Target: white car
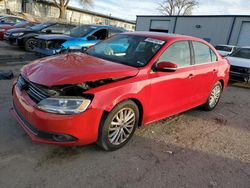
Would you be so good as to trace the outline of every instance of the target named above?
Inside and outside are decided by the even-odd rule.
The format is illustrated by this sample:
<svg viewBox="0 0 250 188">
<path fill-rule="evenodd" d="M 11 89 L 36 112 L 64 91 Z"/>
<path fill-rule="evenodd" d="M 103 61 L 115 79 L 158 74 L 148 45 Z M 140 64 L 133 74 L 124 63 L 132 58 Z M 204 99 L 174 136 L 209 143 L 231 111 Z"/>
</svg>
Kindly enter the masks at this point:
<svg viewBox="0 0 250 188">
<path fill-rule="evenodd" d="M 242 47 L 240 48 L 239 48 L 233 53 L 227 57 L 231 66 L 230 69 L 230 80 L 237 81 L 242 81 L 250 83 L 250 47 Z"/>
<path fill-rule="evenodd" d="M 228 45 L 216 45 L 215 47 L 218 52 L 223 56 L 224 56 L 224 57 L 229 55 L 233 53 L 236 49 L 236 46 Z"/>
</svg>

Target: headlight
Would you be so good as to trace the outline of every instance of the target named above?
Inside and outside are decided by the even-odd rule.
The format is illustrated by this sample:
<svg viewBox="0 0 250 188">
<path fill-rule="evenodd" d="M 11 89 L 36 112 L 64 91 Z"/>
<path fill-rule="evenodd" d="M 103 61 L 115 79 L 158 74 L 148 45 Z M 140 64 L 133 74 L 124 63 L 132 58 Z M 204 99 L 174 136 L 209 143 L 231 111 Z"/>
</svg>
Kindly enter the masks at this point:
<svg viewBox="0 0 250 188">
<path fill-rule="evenodd" d="M 21 36 L 25 33 L 13 33 L 12 35 L 16 37 L 19 36 Z"/>
<path fill-rule="evenodd" d="M 80 98 L 76 98 L 60 97 L 56 98 L 50 97 L 52 98 L 48 98 L 41 101 L 37 104 L 37 108 L 38 108 L 44 111 L 53 113 L 64 114 L 77 114 L 83 112 L 87 109 L 91 102 L 91 100 L 90 99 Z"/>
</svg>

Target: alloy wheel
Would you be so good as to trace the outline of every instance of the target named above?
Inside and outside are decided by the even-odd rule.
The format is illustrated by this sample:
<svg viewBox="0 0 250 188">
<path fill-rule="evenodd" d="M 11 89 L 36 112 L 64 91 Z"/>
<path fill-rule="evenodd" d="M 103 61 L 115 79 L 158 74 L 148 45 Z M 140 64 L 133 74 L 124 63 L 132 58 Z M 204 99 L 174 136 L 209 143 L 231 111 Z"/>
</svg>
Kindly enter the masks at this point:
<svg viewBox="0 0 250 188">
<path fill-rule="evenodd" d="M 114 145 L 119 145 L 126 141 L 130 136 L 133 131 L 136 122 L 136 118 L 134 110 L 130 108 L 124 108 L 119 111 L 116 114 L 113 118 L 109 127 L 108 134 L 108 136 L 109 142 L 113 144 Z"/>
<path fill-rule="evenodd" d="M 214 108 L 217 104 L 220 98 L 221 93 L 221 89 L 220 85 L 216 85 L 213 89 L 210 95 L 209 100 L 209 106 L 212 108 Z"/>
</svg>

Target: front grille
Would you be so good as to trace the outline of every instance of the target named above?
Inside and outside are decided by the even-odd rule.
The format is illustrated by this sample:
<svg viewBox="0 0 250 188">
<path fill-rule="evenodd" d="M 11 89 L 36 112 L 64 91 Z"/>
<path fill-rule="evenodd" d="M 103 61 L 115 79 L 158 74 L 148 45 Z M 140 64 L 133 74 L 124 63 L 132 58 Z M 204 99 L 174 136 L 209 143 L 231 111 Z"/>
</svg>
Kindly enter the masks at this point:
<svg viewBox="0 0 250 188">
<path fill-rule="evenodd" d="M 242 67 L 238 66 L 231 65 L 230 70 L 232 72 L 236 72 L 245 74 L 249 72 L 249 68 Z"/>
<path fill-rule="evenodd" d="M 21 74 L 18 78 L 17 83 L 18 88 L 21 90 L 25 90 L 29 96 L 33 101 L 37 103 L 49 97 L 50 96 L 49 94 L 44 87 L 38 84 L 33 83 L 24 78 Z"/>
</svg>

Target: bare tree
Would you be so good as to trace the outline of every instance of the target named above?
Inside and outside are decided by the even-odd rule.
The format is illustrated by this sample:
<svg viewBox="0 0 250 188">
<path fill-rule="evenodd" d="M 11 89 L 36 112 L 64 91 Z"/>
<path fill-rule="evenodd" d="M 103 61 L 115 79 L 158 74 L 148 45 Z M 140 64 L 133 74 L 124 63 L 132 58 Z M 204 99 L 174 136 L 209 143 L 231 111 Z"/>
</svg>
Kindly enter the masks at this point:
<svg viewBox="0 0 250 188">
<path fill-rule="evenodd" d="M 159 3 L 159 5 L 158 9 L 162 14 L 167 15 L 191 15 L 194 8 L 198 6 L 199 4 L 197 0 L 164 0 L 163 2 Z"/>
<path fill-rule="evenodd" d="M 0 2 L 4 2 L 4 9 L 7 10 L 8 8 L 8 1 L 6 0 L 0 0 Z"/>
<path fill-rule="evenodd" d="M 55 4 L 59 9 L 60 10 L 60 14 L 59 18 L 61 19 L 65 19 L 66 17 L 66 11 L 71 0 L 53 0 Z M 94 0 L 80 0 L 81 4 L 84 5 L 92 5 L 93 1 Z"/>
</svg>

